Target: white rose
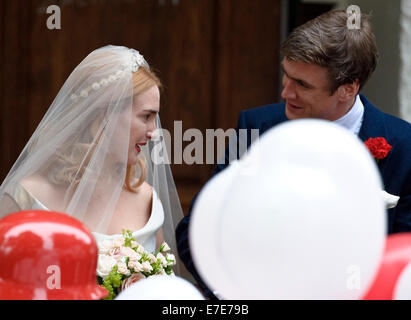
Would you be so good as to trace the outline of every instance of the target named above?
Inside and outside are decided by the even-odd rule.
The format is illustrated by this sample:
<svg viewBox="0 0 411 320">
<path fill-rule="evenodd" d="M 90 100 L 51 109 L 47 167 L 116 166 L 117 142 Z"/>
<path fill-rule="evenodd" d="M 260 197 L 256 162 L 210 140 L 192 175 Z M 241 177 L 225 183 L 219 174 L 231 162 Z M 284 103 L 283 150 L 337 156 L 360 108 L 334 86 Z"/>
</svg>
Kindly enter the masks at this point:
<svg viewBox="0 0 411 320">
<path fill-rule="evenodd" d="M 144 272 L 149 272 L 153 270 L 153 269 L 151 265 L 148 261 L 145 261 L 141 264 Z"/>
<path fill-rule="evenodd" d="M 162 265 L 165 266 L 169 265 L 168 264 L 168 263 L 165 257 L 160 253 L 158 253 L 156 257 L 160 260 Z"/>
<path fill-rule="evenodd" d="M 143 254 L 145 251 L 144 246 L 143 248 L 140 244 L 139 246 L 138 244 L 137 251 L 139 254 Z"/>
<path fill-rule="evenodd" d="M 163 242 L 161 246 L 162 248 L 161 252 L 165 252 L 170 250 L 170 248 L 166 242 Z"/>
<path fill-rule="evenodd" d="M 116 260 L 117 264 L 120 262 L 124 262 L 125 264 L 126 260 L 126 257 L 122 256 L 118 254 L 113 256 L 112 257 Z"/>
<path fill-rule="evenodd" d="M 120 250 L 120 255 L 124 256 L 129 257 L 130 260 L 140 260 L 142 256 L 129 247 L 121 247 Z"/>
<path fill-rule="evenodd" d="M 131 242 L 131 247 L 134 248 L 138 247 L 139 245 L 139 243 L 133 240 Z"/>
<path fill-rule="evenodd" d="M 143 271 L 143 268 L 141 263 L 137 261 L 136 261 L 133 260 L 128 262 L 128 267 L 136 272 L 140 272 Z"/>
<path fill-rule="evenodd" d="M 99 254 L 98 257 L 97 271 L 97 275 L 103 278 L 103 279 L 108 276 L 112 269 L 116 264 L 117 263 L 115 259 L 112 257 L 105 255 Z"/>
<path fill-rule="evenodd" d="M 113 243 L 115 247 L 119 247 L 124 246 L 125 242 L 124 238 L 120 237 L 118 237 L 114 239 Z"/>
<path fill-rule="evenodd" d="M 118 265 L 118 272 L 121 274 L 128 275 L 130 274 L 130 270 L 127 267 L 126 263 L 122 262 L 119 262 Z"/>
<path fill-rule="evenodd" d="M 147 256 L 150 262 L 151 263 L 155 263 L 157 260 L 157 258 L 151 253 L 150 252 Z"/>
<path fill-rule="evenodd" d="M 97 243 L 99 254 L 109 254 L 110 249 L 114 248 L 113 241 L 109 239 L 106 239 L 98 242 Z"/>
<path fill-rule="evenodd" d="M 167 254 L 166 257 L 167 262 L 168 260 L 168 265 L 172 265 L 176 264 L 176 260 L 174 254 Z"/>
<path fill-rule="evenodd" d="M 119 255 L 120 251 L 120 249 L 116 247 L 112 248 L 109 250 L 108 255 L 113 256 L 114 258 Z"/>
<path fill-rule="evenodd" d="M 165 269 L 162 269 L 160 270 L 155 274 L 160 275 L 167 275 L 167 273 L 163 270 Z"/>
<path fill-rule="evenodd" d="M 132 274 L 130 277 L 125 279 L 122 284 L 120 288 L 121 290 L 119 291 L 122 291 L 126 289 L 132 284 L 142 279 L 145 279 L 145 277 L 144 275 L 140 273 L 135 273 L 137 274 Z"/>
</svg>

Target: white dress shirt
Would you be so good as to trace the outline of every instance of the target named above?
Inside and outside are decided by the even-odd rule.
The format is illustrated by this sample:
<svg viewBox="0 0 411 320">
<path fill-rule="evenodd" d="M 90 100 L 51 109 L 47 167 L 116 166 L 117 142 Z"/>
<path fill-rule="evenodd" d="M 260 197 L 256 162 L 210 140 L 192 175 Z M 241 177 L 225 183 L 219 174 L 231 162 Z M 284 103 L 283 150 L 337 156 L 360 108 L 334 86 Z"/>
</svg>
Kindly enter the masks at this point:
<svg viewBox="0 0 411 320">
<path fill-rule="evenodd" d="M 340 118 L 334 121 L 333 122 L 344 127 L 356 135 L 359 133 L 363 119 L 364 111 L 364 106 L 359 96 L 357 94 L 355 102 L 353 106 L 350 110 L 350 111 Z"/>
</svg>

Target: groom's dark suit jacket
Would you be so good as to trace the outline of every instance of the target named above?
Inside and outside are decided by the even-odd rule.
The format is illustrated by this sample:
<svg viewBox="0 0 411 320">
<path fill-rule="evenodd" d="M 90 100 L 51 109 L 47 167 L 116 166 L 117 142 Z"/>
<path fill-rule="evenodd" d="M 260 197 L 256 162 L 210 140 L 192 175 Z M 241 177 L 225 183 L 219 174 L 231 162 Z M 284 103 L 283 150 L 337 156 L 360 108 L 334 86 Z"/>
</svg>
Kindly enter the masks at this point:
<svg viewBox="0 0 411 320">
<path fill-rule="evenodd" d="M 359 134 L 359 138 L 364 141 L 371 137 L 384 137 L 392 147 L 391 151 L 385 159 L 379 160 L 378 167 L 382 177 L 384 185 L 384 189 L 389 193 L 401 197 L 396 207 L 388 210 L 388 233 L 405 232 L 411 231 L 411 124 L 398 118 L 382 112 L 371 104 L 363 95 L 359 95 L 364 106 L 364 116 L 362 125 Z M 288 120 L 285 115 L 285 103 L 273 104 L 243 111 L 240 116 L 238 122 L 238 129 L 259 129 L 260 135 L 276 125 Z M 193 200 L 189 211 L 187 215 L 179 224 L 177 228 L 176 233 L 179 255 L 189 271 L 190 271 L 208 296 L 213 299 L 214 297 L 203 282 L 196 270 L 192 260 L 188 238 L 188 229 L 191 212 L 197 195 Z M 218 164 L 214 172 L 213 176 L 225 169 L 228 165 L 229 154 L 227 149 L 226 154 L 226 164 Z M 251 140 L 249 135 L 247 141 L 247 146 L 249 146 Z"/>
</svg>

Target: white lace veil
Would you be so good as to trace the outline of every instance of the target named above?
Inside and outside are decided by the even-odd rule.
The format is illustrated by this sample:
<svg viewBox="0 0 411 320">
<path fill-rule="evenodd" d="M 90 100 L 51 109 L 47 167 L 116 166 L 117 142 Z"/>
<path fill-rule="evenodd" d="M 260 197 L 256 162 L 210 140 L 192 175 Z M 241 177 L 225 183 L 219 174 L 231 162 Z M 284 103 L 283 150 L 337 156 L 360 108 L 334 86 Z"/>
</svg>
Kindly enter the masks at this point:
<svg viewBox="0 0 411 320">
<path fill-rule="evenodd" d="M 63 86 L 9 173 L 0 188 L 0 218 L 10 213 L 21 210 L 12 196 L 23 181 L 32 179 L 47 183 L 39 190 L 28 190 L 48 209 L 67 213 L 81 221 L 92 231 L 105 234 L 108 230 L 118 201 L 128 175 L 132 184 L 136 184 L 142 173 L 140 162 L 144 164 L 146 175 L 145 181 L 152 186 L 161 200 L 164 210 L 163 236 L 177 258 L 177 251 L 175 237 L 175 225 L 183 218 L 183 214 L 169 164 L 167 160 L 165 143 L 161 136 L 147 143 L 139 154 L 139 163 L 128 167 L 128 155 L 130 146 L 134 147 L 135 141 L 130 141 L 130 122 L 133 116 L 132 110 L 134 86 L 132 76 L 141 68 L 151 70 L 142 55 L 136 50 L 118 46 L 106 46 L 91 52 L 73 71 Z M 49 191 L 57 194 L 55 198 L 46 200 L 41 195 Z M 158 114 L 155 119 L 157 128 L 161 128 Z M 173 270 L 179 275 L 179 266 Z M 157 158 L 153 161 L 152 156 Z"/>
</svg>

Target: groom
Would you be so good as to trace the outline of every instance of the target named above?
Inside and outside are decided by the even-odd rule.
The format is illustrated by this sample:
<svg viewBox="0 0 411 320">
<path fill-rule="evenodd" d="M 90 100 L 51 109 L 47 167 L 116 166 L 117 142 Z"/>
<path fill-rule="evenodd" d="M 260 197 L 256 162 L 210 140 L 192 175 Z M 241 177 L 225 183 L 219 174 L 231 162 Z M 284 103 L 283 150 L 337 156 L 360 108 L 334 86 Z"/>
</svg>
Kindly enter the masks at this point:
<svg viewBox="0 0 411 320">
<path fill-rule="evenodd" d="M 396 207 L 388 210 L 388 233 L 411 231 L 411 125 L 407 122 L 382 112 L 370 103 L 365 96 L 358 94 L 375 69 L 378 56 L 375 39 L 369 19 L 365 14 L 361 15 L 361 27 L 357 29 L 347 27 L 348 16 L 344 10 L 334 10 L 326 13 L 308 22 L 294 30 L 281 46 L 283 57 L 281 64 L 284 75 L 282 80 L 283 90 L 281 94 L 286 103 L 268 105 L 243 111 L 240 115 L 237 129 L 259 129 L 260 135 L 281 122 L 304 118 L 315 118 L 328 120 L 343 126 L 364 141 L 371 137 L 384 137 L 392 147 L 386 158 L 378 161 L 378 167 L 384 183 L 384 189 L 389 193 L 401 197 Z M 187 216 L 179 223 L 176 233 L 180 258 L 199 283 L 206 295 L 213 299 L 213 295 L 198 274 L 192 260 L 188 238 L 188 230 L 191 212 L 195 199 L 194 198 Z M 214 175 L 228 167 L 229 154 L 226 150 L 226 163 L 217 166 Z"/>
</svg>

